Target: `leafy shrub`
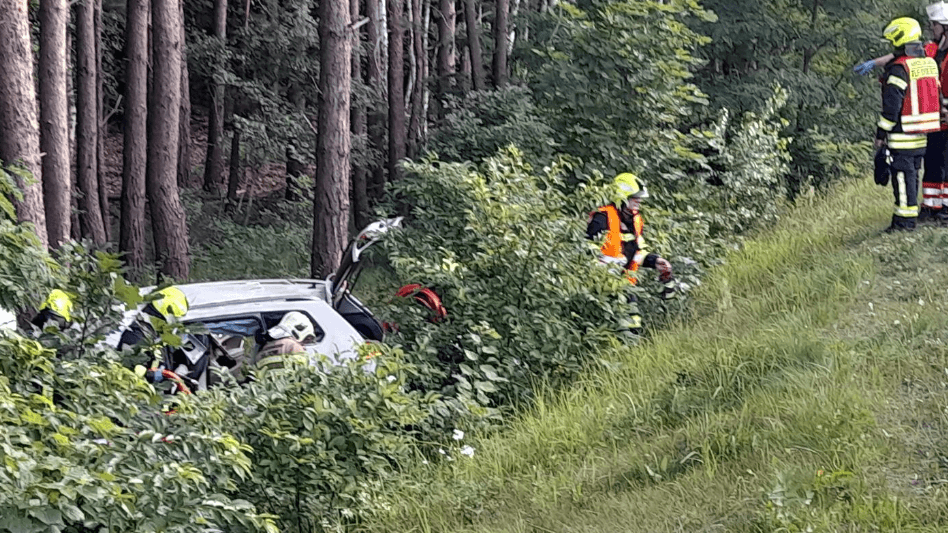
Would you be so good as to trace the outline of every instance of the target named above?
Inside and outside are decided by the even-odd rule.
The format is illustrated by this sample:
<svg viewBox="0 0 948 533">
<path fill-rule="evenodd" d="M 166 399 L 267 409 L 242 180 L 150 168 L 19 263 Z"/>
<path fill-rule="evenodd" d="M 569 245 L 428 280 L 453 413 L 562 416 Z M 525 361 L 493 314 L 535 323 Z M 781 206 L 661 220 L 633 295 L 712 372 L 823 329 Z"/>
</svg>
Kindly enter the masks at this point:
<svg viewBox="0 0 948 533">
<path fill-rule="evenodd" d="M 391 263 L 399 279 L 420 281 L 437 289 L 449 308 L 449 319 L 436 325 L 424 320 L 420 313 L 393 312 L 401 329 L 393 342 L 401 342 L 418 367 L 415 386 L 442 394 L 445 401 L 430 424 L 451 429 L 454 417 L 468 413 L 488 420 L 501 414 L 503 408 L 529 400 L 534 382 L 565 383 L 577 374 L 604 345 L 615 342 L 614 332 L 620 319 L 629 316 L 623 295 L 629 283 L 599 266 L 584 235 L 586 213 L 562 211 L 569 203 L 564 192 L 564 168 L 559 163 L 535 172 L 516 149 L 509 148 L 476 168 L 470 164 L 448 164 L 430 160 L 406 165 L 406 177 L 392 186 L 397 201 L 413 206 L 411 224 L 389 242 Z M 595 192 L 582 189 L 575 194 L 586 195 L 586 206 L 598 205 Z"/>
<path fill-rule="evenodd" d="M 563 152 L 597 166 L 610 176 L 629 169 L 653 169 L 665 179 L 678 179 L 686 177 L 680 172 L 694 156 L 692 144 L 696 139 L 690 134 L 695 108 L 707 103 L 706 98 L 690 80 L 691 70 L 701 63 L 693 54 L 709 40 L 691 30 L 688 24 L 698 20 L 714 21 L 714 16 L 692 0 L 672 0 L 665 2 L 634 0 L 615 2 L 592 0 L 574 4 L 562 2 L 539 19 L 528 49 L 518 53 L 526 81 L 539 108 L 548 116 Z"/>
<path fill-rule="evenodd" d="M 119 263 L 114 255 L 88 255 L 81 246 L 69 246 L 60 255 L 59 278 L 43 280 L 47 286 L 53 283 L 76 296 L 76 316 L 84 322 L 59 332 L 51 327 L 39 340 L 59 349 L 55 351 L 14 331 L 0 337 L 0 435 L 0 531 L 94 530 L 100 527 L 126 531 L 201 531 L 218 526 L 236 530 L 273 528 L 269 518 L 258 514 L 250 503 L 232 498 L 237 478 L 249 476 L 249 449 L 221 427 L 203 431 L 198 423 L 206 413 L 193 409 L 187 400 L 175 398 L 178 412 L 173 416 L 161 415 L 161 405 L 170 399 L 158 395 L 153 387 L 119 362 L 120 355 L 98 343 L 106 330 L 113 328 L 122 305 L 115 291 L 126 292 L 116 269 Z"/>
<path fill-rule="evenodd" d="M 471 161 L 478 162 L 497 153 L 499 149 L 512 144 L 523 150 L 528 159 L 534 161 L 546 161 L 550 159 L 554 142 L 553 130 L 541 116 L 541 112 L 534 103 L 528 90 L 513 86 L 495 91 L 479 91 L 467 93 L 464 97 L 448 100 L 449 111 L 441 126 L 435 130 L 428 146 L 441 160 L 455 162 Z"/>
<path fill-rule="evenodd" d="M 412 436 L 403 428 L 418 423 L 426 415 L 414 395 L 403 393 L 404 370 L 392 353 L 380 359 L 374 373 L 367 373 L 360 362 L 351 360 L 338 367 L 324 360 L 316 366 L 298 366 L 287 372 L 282 370 L 261 372 L 245 387 L 213 390 L 201 396 L 200 401 L 225 405 L 222 415 L 240 438 L 253 449 L 252 476 L 240 483 L 240 494 L 259 508 L 279 516 L 282 531 L 306 532 L 354 518 L 364 504 L 360 496 L 367 483 L 384 480 L 411 451 Z"/>
</svg>

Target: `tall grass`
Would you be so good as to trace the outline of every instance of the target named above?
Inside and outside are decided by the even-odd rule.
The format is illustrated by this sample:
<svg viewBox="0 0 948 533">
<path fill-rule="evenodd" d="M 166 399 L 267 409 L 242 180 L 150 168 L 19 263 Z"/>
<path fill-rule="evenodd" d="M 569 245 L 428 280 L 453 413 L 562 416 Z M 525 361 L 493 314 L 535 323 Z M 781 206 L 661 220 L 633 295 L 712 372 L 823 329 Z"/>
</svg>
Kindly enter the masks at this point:
<svg viewBox="0 0 948 533">
<path fill-rule="evenodd" d="M 915 234 L 880 235 L 889 215 L 888 194 L 864 184 L 843 186 L 829 198 L 798 207 L 774 229 L 728 257 L 695 296 L 694 314 L 632 350 L 601 355 L 613 364 L 588 373 L 572 390 L 543 393 L 536 405 L 502 433 L 473 443 L 476 454 L 433 465 L 420 464 L 376 494 L 377 519 L 352 528 L 372 532 L 849 531 L 943 531 L 948 529 L 948 313 L 948 229 L 923 228 Z"/>
</svg>

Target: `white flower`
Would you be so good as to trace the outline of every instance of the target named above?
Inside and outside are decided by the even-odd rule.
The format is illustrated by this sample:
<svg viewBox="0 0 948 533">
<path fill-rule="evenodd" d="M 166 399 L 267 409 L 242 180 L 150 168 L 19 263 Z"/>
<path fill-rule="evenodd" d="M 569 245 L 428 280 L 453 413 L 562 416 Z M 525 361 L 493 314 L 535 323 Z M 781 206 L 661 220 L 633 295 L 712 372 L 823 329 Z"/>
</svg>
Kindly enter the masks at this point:
<svg viewBox="0 0 948 533">
<path fill-rule="evenodd" d="M 426 465 L 429 464 L 428 460 L 424 460 L 423 459 L 422 464 Z"/>
<path fill-rule="evenodd" d="M 459 441 L 463 439 L 464 437 L 464 433 L 463 431 L 458 429 L 454 429 L 452 437 L 454 440 Z"/>
<path fill-rule="evenodd" d="M 438 452 L 443 455 L 446 455 L 447 453 L 443 448 L 439 448 Z"/>
<path fill-rule="evenodd" d="M 466 445 L 459 450 L 461 454 L 469 457 L 473 457 L 475 450 L 472 446 Z"/>
<path fill-rule="evenodd" d="M 389 375 L 386 379 L 389 383 L 395 382 L 397 378 L 393 375 Z"/>
</svg>

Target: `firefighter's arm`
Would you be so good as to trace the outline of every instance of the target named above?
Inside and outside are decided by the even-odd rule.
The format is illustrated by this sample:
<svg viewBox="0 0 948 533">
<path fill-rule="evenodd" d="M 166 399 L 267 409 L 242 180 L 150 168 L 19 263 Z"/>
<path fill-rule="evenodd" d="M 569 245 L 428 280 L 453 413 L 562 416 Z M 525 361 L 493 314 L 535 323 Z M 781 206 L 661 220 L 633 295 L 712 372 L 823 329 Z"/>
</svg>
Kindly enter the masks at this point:
<svg viewBox="0 0 948 533">
<path fill-rule="evenodd" d="M 606 231 L 608 227 L 608 223 L 606 214 L 601 212 L 596 212 L 591 216 L 587 226 L 586 235 L 587 239 L 593 240 Z"/>
<path fill-rule="evenodd" d="M 882 112 L 877 124 L 876 140 L 884 140 L 897 124 L 900 115 L 908 83 L 908 75 L 905 69 L 900 65 L 894 65 L 884 73 L 883 85 Z"/>
</svg>

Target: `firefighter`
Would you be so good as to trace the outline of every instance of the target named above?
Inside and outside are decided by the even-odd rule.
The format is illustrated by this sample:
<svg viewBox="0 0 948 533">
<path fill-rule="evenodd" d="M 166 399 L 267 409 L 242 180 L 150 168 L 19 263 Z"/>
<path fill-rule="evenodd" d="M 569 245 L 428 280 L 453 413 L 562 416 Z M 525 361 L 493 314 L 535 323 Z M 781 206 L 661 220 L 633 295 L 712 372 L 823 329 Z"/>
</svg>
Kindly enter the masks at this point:
<svg viewBox="0 0 948 533">
<path fill-rule="evenodd" d="M 59 289 L 54 289 L 49 294 L 47 298 L 40 307 L 38 313 L 31 321 L 33 325 L 42 330 L 51 325 L 56 324 L 60 330 L 65 329 L 73 320 L 73 311 L 74 305 L 72 297 L 67 293 Z"/>
<path fill-rule="evenodd" d="M 264 335 L 264 342 L 261 348 L 253 357 L 251 363 L 259 369 L 274 369 L 283 368 L 287 362 L 300 363 L 306 363 L 308 359 L 304 344 L 312 341 L 315 337 L 315 329 L 311 320 L 303 313 L 296 311 L 292 311 L 285 314 L 278 324 L 268 329 Z"/>
<path fill-rule="evenodd" d="M 601 253 L 600 260 L 607 264 L 612 264 L 622 268 L 626 277 L 633 286 L 637 283 L 636 273 L 641 266 L 659 271 L 659 281 L 664 285 L 659 297 L 666 300 L 673 298 L 677 292 L 671 265 L 667 260 L 656 254 L 648 252 L 643 235 L 644 219 L 639 210 L 641 200 L 648 197 L 647 189 L 640 184 L 636 176 L 630 173 L 621 173 L 614 179 L 613 203 L 599 208 L 596 212 L 591 214 L 587 227 L 587 238 L 591 240 L 596 239 L 605 231 L 605 240 L 600 249 Z M 623 330 L 636 336 L 642 333 L 642 320 L 633 294 L 629 294 L 628 299 L 632 307 L 631 314 L 627 322 L 623 326 Z"/>
<path fill-rule="evenodd" d="M 171 285 L 157 292 L 157 297 L 147 304 L 138 314 L 131 325 L 123 332 L 118 344 L 117 349 L 121 351 L 124 347 L 137 345 L 146 339 L 154 341 L 157 329 L 184 317 L 189 309 L 189 303 L 183 291 Z"/>
<path fill-rule="evenodd" d="M 928 5 L 926 10 L 934 40 L 925 44 L 925 55 L 934 59 L 939 68 L 939 76 L 941 87 L 941 127 L 939 131 L 929 133 L 921 172 L 922 190 L 922 204 L 918 219 L 918 223 L 935 222 L 944 225 L 948 223 L 948 171 L 945 167 L 948 157 L 948 122 L 945 104 L 948 93 L 948 30 L 948 5 L 941 1 Z M 877 66 L 883 66 L 895 58 L 894 53 L 864 62 L 853 69 L 864 76 Z"/>
<path fill-rule="evenodd" d="M 155 294 L 155 298 L 142 308 L 131 324 L 123 331 L 117 346 L 118 351 L 145 343 L 155 345 L 145 377 L 154 382 L 163 381 L 164 371 L 171 371 L 181 377 L 192 391 L 206 387 L 207 371 L 210 359 L 212 342 L 208 335 L 184 334 L 180 336 L 181 346 L 173 347 L 159 341 L 163 331 L 185 316 L 189 308 L 189 303 L 183 291 L 176 287 L 171 286 L 160 290 Z"/>
<path fill-rule="evenodd" d="M 934 60 L 925 56 L 921 38 L 921 27 L 913 18 L 904 17 L 893 20 L 883 31 L 883 36 L 893 45 L 895 58 L 886 65 L 883 75 L 882 113 L 879 119 L 874 146 L 876 150 L 887 150 L 891 170 L 895 204 L 892 220 L 886 232 L 914 230 L 919 212 L 918 201 L 918 185 L 919 175 L 927 145 L 927 134 L 941 130 L 938 67 Z"/>
</svg>

